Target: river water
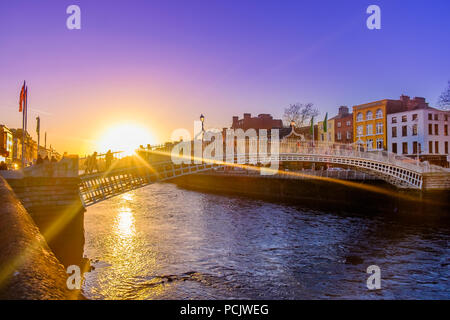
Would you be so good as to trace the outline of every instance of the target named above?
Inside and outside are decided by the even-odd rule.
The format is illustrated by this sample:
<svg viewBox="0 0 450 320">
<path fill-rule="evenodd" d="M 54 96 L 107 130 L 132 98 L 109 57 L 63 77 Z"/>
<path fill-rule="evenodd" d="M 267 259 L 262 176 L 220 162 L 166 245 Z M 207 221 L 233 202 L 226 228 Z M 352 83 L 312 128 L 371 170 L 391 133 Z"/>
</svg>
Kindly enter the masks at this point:
<svg viewBox="0 0 450 320">
<path fill-rule="evenodd" d="M 84 275 L 83 294 L 90 299 L 246 299 L 379 299 L 450 299 L 450 225 L 444 211 L 433 219 L 401 217 L 357 208 L 356 213 L 308 209 L 296 204 L 277 203 L 234 196 L 208 194 L 182 189 L 173 184 L 161 184 L 147 186 L 90 207 L 85 214 L 85 256 L 89 258 L 94 269 Z M 367 276 L 366 270 L 372 264 L 381 268 L 381 290 L 369 291 L 366 285 Z"/>
</svg>

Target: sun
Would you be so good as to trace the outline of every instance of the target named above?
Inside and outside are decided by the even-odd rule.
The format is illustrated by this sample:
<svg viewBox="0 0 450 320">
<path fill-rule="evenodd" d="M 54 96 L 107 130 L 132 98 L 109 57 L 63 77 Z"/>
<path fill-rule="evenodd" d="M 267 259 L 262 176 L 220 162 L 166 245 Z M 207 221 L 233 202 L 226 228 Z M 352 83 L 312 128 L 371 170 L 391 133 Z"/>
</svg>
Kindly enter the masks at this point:
<svg viewBox="0 0 450 320">
<path fill-rule="evenodd" d="M 109 150 L 114 151 L 123 151 L 125 155 L 132 155 L 136 149 L 138 149 L 140 145 L 146 146 L 147 144 L 151 145 L 155 143 L 155 139 L 149 130 L 145 127 L 138 124 L 120 124 L 107 129 L 98 141 L 97 146 L 98 150 L 96 151 L 103 153 Z"/>
</svg>

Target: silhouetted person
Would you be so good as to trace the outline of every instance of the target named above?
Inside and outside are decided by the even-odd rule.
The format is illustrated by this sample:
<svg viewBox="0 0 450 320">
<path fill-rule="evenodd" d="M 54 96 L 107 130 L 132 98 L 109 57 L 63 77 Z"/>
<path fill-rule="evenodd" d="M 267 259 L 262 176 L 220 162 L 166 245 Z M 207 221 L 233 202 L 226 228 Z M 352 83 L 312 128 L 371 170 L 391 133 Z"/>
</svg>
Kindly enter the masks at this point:
<svg viewBox="0 0 450 320">
<path fill-rule="evenodd" d="M 41 155 L 38 155 L 36 162 L 36 165 L 42 164 L 43 162 L 43 157 L 42 159 Z"/>
<path fill-rule="evenodd" d="M 110 167 L 112 163 L 113 159 L 113 155 L 111 151 L 112 150 L 108 150 L 105 156 L 106 168 L 107 171 Z"/>
<path fill-rule="evenodd" d="M 53 163 L 57 162 L 57 161 L 56 157 L 52 156 L 51 161 Z"/>
<path fill-rule="evenodd" d="M 43 162 L 50 162 L 48 155 L 43 159 Z"/>
<path fill-rule="evenodd" d="M 0 163 L 0 170 L 8 170 L 7 164 L 3 161 Z"/>
<path fill-rule="evenodd" d="M 99 171 L 97 161 L 97 152 L 94 152 L 91 158 L 91 172 L 95 171 L 93 170 L 95 169 L 98 173 Z"/>
<path fill-rule="evenodd" d="M 88 175 L 91 171 L 91 156 L 87 156 L 84 164 L 85 166 L 85 173 L 88 173 Z"/>
</svg>

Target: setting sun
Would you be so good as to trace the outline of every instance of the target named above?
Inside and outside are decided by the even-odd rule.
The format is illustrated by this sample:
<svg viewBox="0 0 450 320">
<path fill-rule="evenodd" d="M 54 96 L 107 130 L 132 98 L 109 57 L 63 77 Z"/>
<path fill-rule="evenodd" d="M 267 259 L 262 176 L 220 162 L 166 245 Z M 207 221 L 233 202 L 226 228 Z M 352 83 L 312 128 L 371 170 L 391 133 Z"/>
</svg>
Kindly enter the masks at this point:
<svg viewBox="0 0 450 320">
<path fill-rule="evenodd" d="M 109 150 L 116 151 L 123 151 L 127 155 L 133 154 L 136 149 L 141 145 L 154 144 L 155 141 L 153 136 L 148 129 L 138 124 L 122 124 L 109 128 L 100 138 L 98 144 L 98 151 L 105 152 Z"/>
</svg>

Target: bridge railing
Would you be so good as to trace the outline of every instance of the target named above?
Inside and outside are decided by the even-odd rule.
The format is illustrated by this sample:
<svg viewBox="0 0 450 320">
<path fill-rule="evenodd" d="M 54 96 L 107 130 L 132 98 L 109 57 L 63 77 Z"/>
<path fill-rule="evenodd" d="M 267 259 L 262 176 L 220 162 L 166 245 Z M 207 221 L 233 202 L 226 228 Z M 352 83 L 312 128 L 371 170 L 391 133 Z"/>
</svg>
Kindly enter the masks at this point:
<svg viewBox="0 0 450 320">
<path fill-rule="evenodd" d="M 294 154 L 327 157 L 342 157 L 356 159 L 375 161 L 389 165 L 393 165 L 405 169 L 420 173 L 429 172 L 442 172 L 448 170 L 439 166 L 431 165 L 427 162 L 421 162 L 415 159 L 396 154 L 383 150 L 372 150 L 370 151 L 362 149 L 357 144 L 342 144 L 314 141 L 286 140 L 282 140 L 278 142 L 279 147 L 278 150 L 280 155 Z M 163 144 L 165 145 L 147 147 L 136 151 L 137 157 L 153 165 L 171 162 L 171 153 L 172 147 L 176 144 Z M 248 153 L 252 150 L 258 152 L 259 146 L 257 141 L 246 139 L 244 149 L 237 148 L 239 141 L 236 139 L 234 147 L 234 161 L 240 160 L 240 163 L 257 163 L 261 159 L 261 155 Z M 114 167 L 126 167 L 129 159 L 121 152 L 113 152 L 114 161 L 121 164 Z M 105 171 L 107 164 L 105 158 L 107 154 L 98 154 L 97 159 L 98 171 Z M 87 165 L 87 158 L 80 158 L 80 174 L 86 173 Z M 267 151 L 269 154 L 265 160 L 277 160 L 270 155 L 272 147 L 272 141 L 267 140 Z M 223 152 L 223 157 L 219 161 L 226 161 L 226 147 L 224 143 Z M 206 146 L 211 142 L 203 142 L 203 151 Z M 192 147 L 192 160 L 194 160 L 194 151 Z M 244 154 L 237 152 L 245 150 Z M 203 159 L 206 162 L 214 160 Z"/>
<path fill-rule="evenodd" d="M 435 172 L 446 171 L 446 169 L 435 165 L 431 165 L 427 162 L 420 162 L 419 160 L 382 150 L 375 150 L 371 151 L 365 150 L 361 150 L 356 144 L 342 144 L 318 142 L 313 143 L 309 141 L 310 142 L 280 142 L 280 153 L 287 153 L 306 154 L 328 156 L 337 156 L 355 158 L 376 161 L 400 167 L 421 173 L 426 172 Z"/>
</svg>

